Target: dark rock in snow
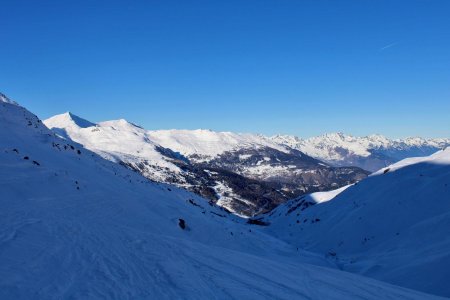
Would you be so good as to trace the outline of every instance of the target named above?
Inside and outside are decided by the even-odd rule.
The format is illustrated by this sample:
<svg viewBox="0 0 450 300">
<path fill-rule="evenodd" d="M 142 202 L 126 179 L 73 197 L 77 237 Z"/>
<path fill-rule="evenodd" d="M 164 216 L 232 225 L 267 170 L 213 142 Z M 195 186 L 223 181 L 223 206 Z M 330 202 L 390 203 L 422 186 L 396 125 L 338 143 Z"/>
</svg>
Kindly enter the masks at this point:
<svg viewBox="0 0 450 300">
<path fill-rule="evenodd" d="M 178 222 L 179 227 L 183 229 L 183 231 L 186 227 L 186 224 L 184 219 L 179 219 L 179 224 Z"/>
</svg>

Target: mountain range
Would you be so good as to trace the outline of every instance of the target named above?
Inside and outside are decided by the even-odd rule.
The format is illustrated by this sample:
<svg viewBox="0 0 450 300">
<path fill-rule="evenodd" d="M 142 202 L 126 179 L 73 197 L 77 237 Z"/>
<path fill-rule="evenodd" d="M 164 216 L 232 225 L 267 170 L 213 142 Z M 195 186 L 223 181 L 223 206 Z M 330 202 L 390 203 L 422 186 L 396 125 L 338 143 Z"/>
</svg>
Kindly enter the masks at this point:
<svg viewBox="0 0 450 300">
<path fill-rule="evenodd" d="M 174 184 L 194 192 L 202 196 L 236 214 L 247 216 L 252 216 L 268 211 L 292 198 L 311 192 L 333 189 L 365 178 L 369 173 L 357 167 L 335 167 L 322 162 L 288 146 L 277 143 L 266 137 L 260 135 L 225 132 L 216 132 L 208 130 L 167 130 L 149 131 L 123 119 L 96 123 L 85 120 L 70 113 L 65 113 L 45 120 L 44 124 L 60 136 L 81 144 L 105 158 L 125 165 L 154 181 Z"/>
<path fill-rule="evenodd" d="M 111 161 L 71 140 L 62 138 L 48 128 L 33 114 L 2 95 L 0 101 L 0 256 L 0 299 L 122 299 L 126 298 L 145 299 L 228 299 L 232 298 L 271 299 L 441 299 L 437 296 L 364 277 L 336 260 L 346 258 L 347 253 L 358 253 L 364 246 L 351 246 L 352 238 L 368 227 L 371 210 L 363 211 L 366 217 L 357 228 L 347 225 L 351 216 L 342 214 L 352 210 L 345 204 L 342 209 L 324 209 L 322 220 L 308 226 L 311 230 L 305 240 L 289 242 L 285 232 L 276 231 L 278 221 L 272 218 L 266 221 L 274 222 L 268 226 L 261 226 L 232 214 L 195 194 L 168 184 L 152 182 L 125 166 Z M 448 198 L 438 201 L 434 198 L 445 192 L 448 173 L 440 166 L 449 162 L 440 155 L 427 165 L 438 166 L 436 170 L 391 167 L 387 174 L 383 171 L 349 188 L 337 197 L 343 197 L 351 188 L 365 190 L 365 181 L 375 189 L 386 182 L 395 183 L 396 174 L 407 173 L 406 177 L 413 177 L 418 173 L 424 175 L 416 178 L 418 185 L 428 192 L 434 186 L 438 188 L 434 195 L 418 194 L 416 211 L 426 210 L 428 216 L 432 216 Z M 354 201 L 366 201 L 364 207 L 377 206 L 398 211 L 405 225 L 391 230 L 406 235 L 411 224 L 417 224 L 428 230 L 430 225 L 446 225 L 419 222 L 426 219 L 397 208 L 378 194 L 364 200 L 355 196 Z M 331 234 L 342 231 L 347 233 L 350 245 L 346 251 L 337 248 L 335 256 L 329 250 L 340 237 Z M 449 269 L 447 264 L 435 265 L 430 263 L 424 270 L 437 277 Z M 417 245 L 422 238 L 444 248 L 445 244 L 436 239 L 446 227 L 431 237 L 421 234 L 410 248 Z M 317 253 L 298 248 L 315 234 L 316 245 L 310 245 Z M 320 205 L 313 205 L 304 211 L 315 216 Z M 446 295 L 446 290 L 428 288 L 432 294 Z M 325 203 L 349 202 L 343 198 Z M 324 248 L 330 254 L 326 257 L 320 253 Z M 428 206 L 421 205 L 424 198 L 428 199 Z M 393 188 L 387 187 L 378 192 L 388 192 Z M 84 123 L 85 128 L 96 129 L 88 123 Z M 330 237 L 330 244 L 325 246 L 326 237 Z M 379 232 L 369 231 L 368 237 Z M 386 253 L 392 247 L 384 245 Z M 334 212 L 337 217 L 331 218 L 329 214 Z M 446 218 L 432 218 L 437 222 Z M 328 227 L 335 222 L 340 226 Z M 103 155 L 113 155 L 112 151 Z"/>
<path fill-rule="evenodd" d="M 358 181 L 366 177 L 370 173 L 406 157 L 419 155 L 426 156 L 450 144 L 450 139 L 432 139 L 410 138 L 402 140 L 390 140 L 378 134 L 361 138 L 340 134 L 332 134 L 306 139 L 290 136 L 277 136 L 269 137 L 258 134 L 246 134 L 205 130 L 147 130 L 123 119 L 96 123 L 86 120 L 68 112 L 45 120 L 44 124 L 60 136 L 78 143 L 107 159 L 124 165 L 138 172 L 153 181 L 173 184 L 191 191 L 236 214 L 249 217 L 264 213 L 291 199 L 313 192 L 332 190 Z"/>
<path fill-rule="evenodd" d="M 285 145 L 303 152 L 315 158 L 326 162 L 334 166 L 356 166 L 368 171 L 374 172 L 386 166 L 408 157 L 427 156 L 450 145 L 450 138 L 441 138 L 427 139 L 419 137 L 413 137 L 402 139 L 389 139 L 381 135 L 371 135 L 363 137 L 356 137 L 340 133 L 333 133 L 320 136 L 303 139 L 295 136 L 281 135 L 277 135 L 270 138 L 281 145 Z"/>
</svg>

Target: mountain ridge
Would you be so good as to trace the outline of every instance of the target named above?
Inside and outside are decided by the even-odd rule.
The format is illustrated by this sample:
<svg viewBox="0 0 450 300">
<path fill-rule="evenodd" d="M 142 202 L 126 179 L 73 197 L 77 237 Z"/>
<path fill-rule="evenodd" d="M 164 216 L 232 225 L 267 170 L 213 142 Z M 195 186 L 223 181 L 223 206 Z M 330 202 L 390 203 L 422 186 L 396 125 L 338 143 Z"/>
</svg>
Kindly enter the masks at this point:
<svg viewBox="0 0 450 300">
<path fill-rule="evenodd" d="M 55 298 L 86 299 L 122 299 L 127 298 L 150 299 L 227 299 L 232 298 L 289 299 L 298 298 L 321 299 L 342 299 L 357 296 L 366 299 L 390 298 L 401 299 L 439 298 L 338 270 L 318 255 L 300 250 L 263 232 L 258 228 L 191 193 L 170 185 L 152 183 L 140 175 L 105 159 L 76 143 L 60 137 L 42 124 L 41 120 L 20 106 L 2 101 L 0 108 L 0 229 L 1 240 L 0 297 L 4 299 L 51 299 Z"/>
<path fill-rule="evenodd" d="M 273 208 L 277 205 L 297 196 L 305 193 L 339 187 L 364 178 L 368 173 L 355 167 L 333 167 L 308 156 L 302 152 L 277 143 L 261 135 L 226 132 L 216 132 L 209 130 L 165 130 L 155 131 L 143 129 L 123 119 L 100 122 L 90 127 L 73 126 L 73 122 L 66 117 L 56 116 L 44 121 L 47 126 L 60 135 L 73 140 L 108 159 L 126 165 L 154 181 L 171 183 L 195 192 L 239 215 L 250 216 L 264 212 Z"/>
<path fill-rule="evenodd" d="M 271 225 L 264 228 L 276 237 L 304 249 L 322 254 L 338 265 L 340 269 L 361 274 L 398 285 L 417 289 L 448 297 L 450 293 L 446 278 L 450 275 L 448 267 L 450 263 L 449 255 L 450 243 L 448 232 L 450 221 L 450 147 L 426 157 L 407 158 L 377 171 L 362 181 L 339 190 L 312 194 L 295 199 L 281 205 L 260 220 Z"/>
<path fill-rule="evenodd" d="M 409 138 L 402 140 L 391 140 L 379 134 L 370 135 L 365 137 L 355 137 L 341 133 L 332 133 L 304 140 L 294 136 L 275 136 L 269 137 L 259 134 L 251 134 L 213 131 L 204 129 L 192 130 L 147 130 L 124 119 L 105 121 L 95 124 L 73 114 L 63 114 L 48 119 L 43 122 L 55 132 L 62 136 L 84 145 L 105 158 L 125 165 L 154 181 L 174 184 L 197 193 L 241 216 L 251 216 L 265 212 L 284 202 L 303 194 L 334 189 L 362 179 L 368 174 L 351 168 L 356 167 L 374 172 L 407 156 L 426 155 L 449 143 L 450 139 L 435 139 Z M 78 121 L 91 126 L 71 126 Z"/>
<path fill-rule="evenodd" d="M 336 166 L 352 165 L 357 166 L 372 172 L 405 158 L 413 156 L 425 156 L 430 155 L 438 150 L 450 145 L 450 138 L 433 138 L 427 139 L 419 137 L 410 137 L 402 139 L 391 139 L 379 134 L 374 134 L 361 137 L 358 137 L 341 133 L 331 133 L 305 139 L 287 135 L 276 135 L 271 137 L 271 139 L 281 144 L 286 145 L 306 153 L 311 156 L 329 163 Z"/>
</svg>

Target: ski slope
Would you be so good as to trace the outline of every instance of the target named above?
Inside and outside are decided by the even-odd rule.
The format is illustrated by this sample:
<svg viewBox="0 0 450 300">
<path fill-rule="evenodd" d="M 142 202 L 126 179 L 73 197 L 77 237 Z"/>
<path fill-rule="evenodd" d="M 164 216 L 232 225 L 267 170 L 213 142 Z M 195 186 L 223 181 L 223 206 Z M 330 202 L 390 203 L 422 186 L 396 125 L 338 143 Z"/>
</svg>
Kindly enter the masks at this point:
<svg viewBox="0 0 450 300">
<path fill-rule="evenodd" d="M 241 299 L 245 298 L 274 299 L 433 299 L 433 296 L 329 268 L 331 264 L 318 255 L 303 251 L 264 233 L 257 227 L 245 224 L 243 220 L 231 215 L 188 192 L 163 184 L 155 184 L 119 165 L 106 160 L 77 144 L 57 137 L 42 124 L 39 119 L 18 105 L 1 100 L 0 105 L 0 253 L 0 299 Z M 187 226 L 183 229 L 178 225 L 182 218 Z"/>
</svg>

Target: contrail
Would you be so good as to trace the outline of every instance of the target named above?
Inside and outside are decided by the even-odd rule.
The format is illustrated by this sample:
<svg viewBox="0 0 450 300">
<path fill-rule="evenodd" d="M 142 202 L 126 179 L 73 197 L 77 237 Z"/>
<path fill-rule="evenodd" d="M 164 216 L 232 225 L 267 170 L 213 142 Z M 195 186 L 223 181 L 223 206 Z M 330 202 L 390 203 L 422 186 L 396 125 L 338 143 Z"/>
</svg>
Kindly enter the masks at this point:
<svg viewBox="0 0 450 300">
<path fill-rule="evenodd" d="M 394 42 L 394 43 L 389 44 L 379 49 L 379 51 L 382 51 L 394 46 L 397 44 L 398 44 L 398 42 Z"/>
</svg>

